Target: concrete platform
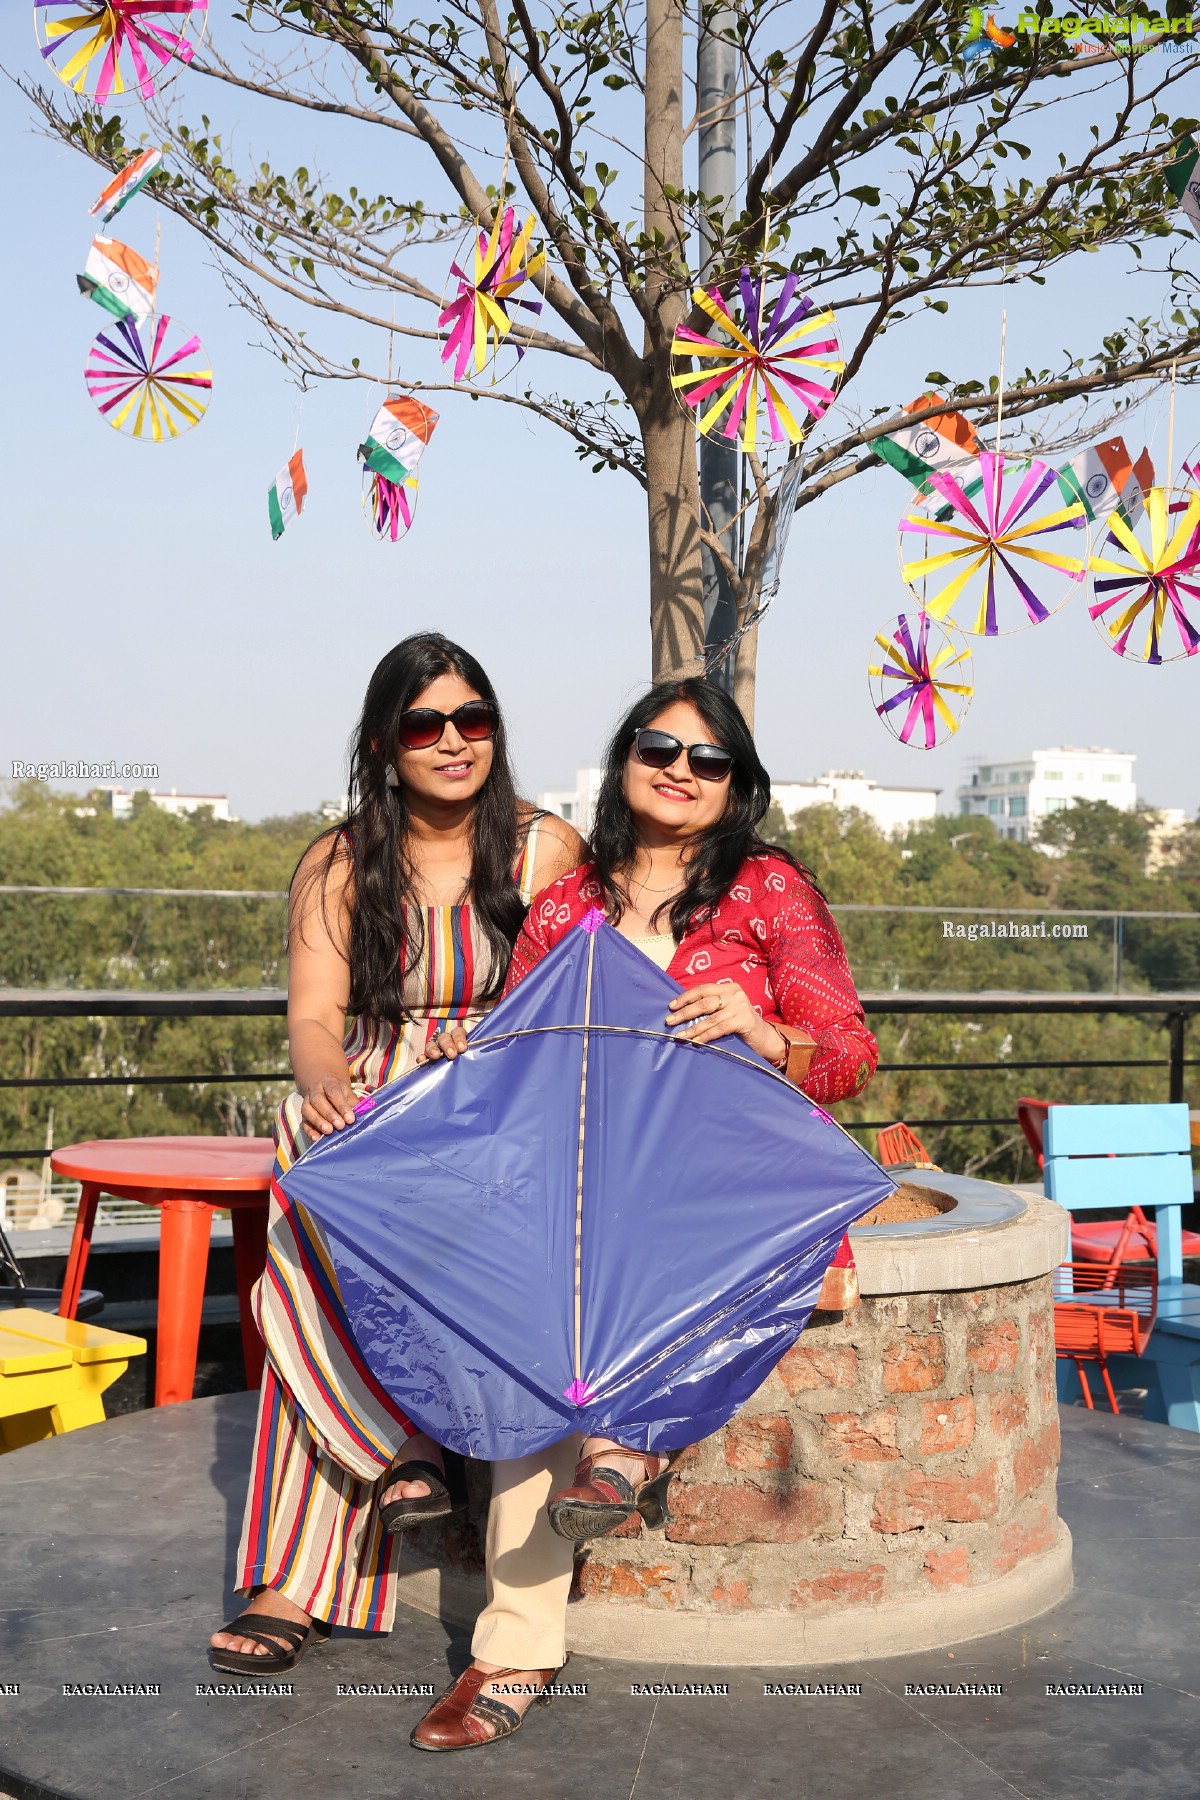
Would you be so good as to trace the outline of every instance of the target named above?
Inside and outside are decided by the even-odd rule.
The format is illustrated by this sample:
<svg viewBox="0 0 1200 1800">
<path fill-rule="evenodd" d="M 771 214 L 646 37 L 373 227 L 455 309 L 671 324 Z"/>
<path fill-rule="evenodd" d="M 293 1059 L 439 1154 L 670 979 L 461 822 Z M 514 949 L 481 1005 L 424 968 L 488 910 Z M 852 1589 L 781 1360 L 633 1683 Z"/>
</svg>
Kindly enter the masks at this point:
<svg viewBox="0 0 1200 1800">
<path fill-rule="evenodd" d="M 536 1712 L 519 1735 L 493 1749 L 435 1760 L 410 1751 L 406 1736 L 428 1701 L 420 1696 L 339 1696 L 338 1684 L 428 1684 L 439 1690 L 468 1657 L 463 1631 L 411 1610 L 384 1641 L 343 1633 L 307 1658 L 293 1677 L 294 1693 L 196 1695 L 213 1677 L 203 1653 L 209 1631 L 231 1613 L 228 1586 L 248 1460 L 254 1397 L 232 1395 L 124 1418 L 0 1458 L 0 1687 L 20 1686 L 0 1695 L 0 1789 L 29 1800 L 395 1800 L 399 1798 L 574 1800 L 599 1792 L 621 1800 L 725 1800 L 745 1795 L 830 1800 L 1071 1800 L 1087 1792 L 1115 1800 L 1194 1800 L 1200 1743 L 1199 1519 L 1200 1438 L 1138 1421 L 1064 1408 L 1060 1506 L 1074 1537 L 1075 1591 L 1035 1623 L 945 1650 L 827 1668 L 697 1669 L 573 1658 L 568 1674 L 588 1691 Z M 63 1684 L 159 1684 L 155 1694 L 64 1696 Z M 656 1691 L 671 1682 L 729 1689 L 692 1695 Z M 998 1692 L 920 1692 L 921 1687 L 998 1687 Z M 764 1693 L 787 1682 L 835 1692 Z"/>
</svg>

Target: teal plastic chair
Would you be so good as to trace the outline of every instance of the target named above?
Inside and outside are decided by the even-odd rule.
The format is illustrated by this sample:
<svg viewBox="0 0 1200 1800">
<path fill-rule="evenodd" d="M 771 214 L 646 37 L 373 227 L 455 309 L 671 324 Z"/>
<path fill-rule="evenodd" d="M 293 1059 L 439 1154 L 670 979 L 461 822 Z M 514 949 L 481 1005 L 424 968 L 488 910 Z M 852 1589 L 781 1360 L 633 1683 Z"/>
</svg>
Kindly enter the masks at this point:
<svg viewBox="0 0 1200 1800">
<path fill-rule="evenodd" d="M 1055 1105 L 1046 1117 L 1044 1184 L 1045 1195 L 1073 1213 L 1101 1209 L 1127 1210 L 1135 1204 L 1156 1214 L 1158 1249 L 1158 1318 L 1143 1358 L 1115 1358 L 1110 1367 L 1138 1385 L 1150 1379 L 1145 1417 L 1200 1433 L 1200 1288 L 1182 1281 L 1181 1211 L 1193 1198 L 1188 1107 L 1182 1103 L 1123 1105 Z"/>
</svg>

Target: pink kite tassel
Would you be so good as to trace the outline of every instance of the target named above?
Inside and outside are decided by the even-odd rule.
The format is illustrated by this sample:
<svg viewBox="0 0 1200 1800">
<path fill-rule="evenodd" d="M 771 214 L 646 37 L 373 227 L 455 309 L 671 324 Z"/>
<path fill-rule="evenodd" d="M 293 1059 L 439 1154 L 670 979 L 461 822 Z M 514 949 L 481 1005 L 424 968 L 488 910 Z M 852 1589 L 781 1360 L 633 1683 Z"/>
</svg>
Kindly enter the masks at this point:
<svg viewBox="0 0 1200 1800">
<path fill-rule="evenodd" d="M 595 1390 L 587 1383 L 576 1377 L 564 1392 L 564 1396 L 573 1406 L 582 1407 L 589 1404 L 595 1398 Z"/>
<path fill-rule="evenodd" d="M 582 930 L 589 933 L 595 933 L 606 921 L 603 911 L 593 906 L 583 917 L 579 923 Z"/>
<path fill-rule="evenodd" d="M 368 1095 L 361 1098 L 354 1107 L 354 1112 L 356 1117 L 362 1116 L 375 1109 L 375 1101 Z"/>
</svg>

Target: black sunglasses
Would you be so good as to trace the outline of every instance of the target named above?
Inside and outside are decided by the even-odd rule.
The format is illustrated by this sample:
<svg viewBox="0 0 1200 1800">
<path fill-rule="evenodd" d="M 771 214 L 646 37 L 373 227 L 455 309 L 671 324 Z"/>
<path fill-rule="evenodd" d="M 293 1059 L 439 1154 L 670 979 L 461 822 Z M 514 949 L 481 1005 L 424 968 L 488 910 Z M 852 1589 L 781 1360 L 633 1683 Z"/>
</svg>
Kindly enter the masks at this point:
<svg viewBox="0 0 1200 1800">
<path fill-rule="evenodd" d="M 734 756 L 724 747 L 710 743 L 699 743 L 686 746 L 676 736 L 651 728 L 642 728 L 635 736 L 633 747 L 638 760 L 650 767 L 661 770 L 670 767 L 686 747 L 688 766 L 696 777 L 708 781 L 719 781 L 728 776 L 733 766 Z"/>
<path fill-rule="evenodd" d="M 432 747 L 439 742 L 448 723 L 453 723 L 458 734 L 466 741 L 477 742 L 492 738 L 499 728 L 499 712 L 495 705 L 485 700 L 474 700 L 462 704 L 450 713 L 427 707 L 411 709 L 401 714 L 397 724 L 397 738 L 403 749 L 414 750 Z"/>
</svg>

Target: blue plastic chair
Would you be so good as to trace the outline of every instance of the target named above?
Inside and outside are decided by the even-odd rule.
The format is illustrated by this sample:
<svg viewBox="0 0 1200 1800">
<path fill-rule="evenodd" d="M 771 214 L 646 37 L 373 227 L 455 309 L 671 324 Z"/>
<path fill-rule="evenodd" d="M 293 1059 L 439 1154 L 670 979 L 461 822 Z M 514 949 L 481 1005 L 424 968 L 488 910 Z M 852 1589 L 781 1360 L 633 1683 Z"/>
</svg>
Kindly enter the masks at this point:
<svg viewBox="0 0 1200 1800">
<path fill-rule="evenodd" d="M 1046 1114 L 1044 1192 L 1071 1212 L 1102 1209 L 1128 1210 L 1135 1203 L 1156 1213 L 1158 1245 L 1158 1318 L 1144 1357 L 1114 1359 L 1110 1367 L 1138 1385 L 1154 1371 L 1146 1402 L 1146 1417 L 1200 1433 L 1200 1288 L 1182 1280 L 1181 1210 L 1193 1200 L 1188 1107 L 1184 1104 L 1056 1105 Z"/>
</svg>

